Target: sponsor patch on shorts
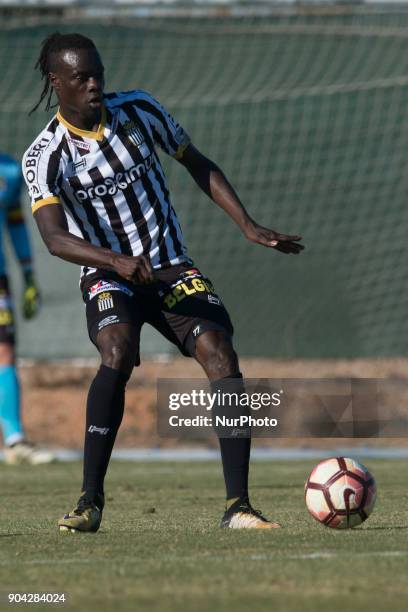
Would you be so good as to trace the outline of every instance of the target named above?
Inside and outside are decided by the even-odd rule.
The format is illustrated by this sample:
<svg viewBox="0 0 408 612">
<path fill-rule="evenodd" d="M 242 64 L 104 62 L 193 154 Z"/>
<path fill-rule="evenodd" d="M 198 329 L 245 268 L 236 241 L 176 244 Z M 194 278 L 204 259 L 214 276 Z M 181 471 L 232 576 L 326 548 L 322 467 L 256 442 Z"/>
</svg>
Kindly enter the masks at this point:
<svg viewBox="0 0 408 612">
<path fill-rule="evenodd" d="M 192 269 L 182 273 L 181 278 L 178 278 L 175 282 L 171 283 L 169 292 L 161 296 L 164 303 L 167 309 L 173 309 L 181 300 L 196 294 L 204 294 L 208 295 L 208 301 L 215 304 L 220 304 L 220 300 L 214 291 L 214 288 L 210 280 L 206 278 L 196 269 Z M 214 301 L 209 300 L 211 295 Z"/>
<path fill-rule="evenodd" d="M 91 286 L 88 290 L 88 297 L 90 301 L 96 296 L 103 292 L 120 291 L 131 297 L 135 294 L 125 285 L 115 281 L 108 281 L 100 280 Z"/>
<path fill-rule="evenodd" d="M 98 325 L 98 329 L 99 331 L 105 327 L 112 324 L 119 323 L 119 317 L 116 315 L 112 315 L 107 317 L 106 317 L 99 322 Z"/>
</svg>

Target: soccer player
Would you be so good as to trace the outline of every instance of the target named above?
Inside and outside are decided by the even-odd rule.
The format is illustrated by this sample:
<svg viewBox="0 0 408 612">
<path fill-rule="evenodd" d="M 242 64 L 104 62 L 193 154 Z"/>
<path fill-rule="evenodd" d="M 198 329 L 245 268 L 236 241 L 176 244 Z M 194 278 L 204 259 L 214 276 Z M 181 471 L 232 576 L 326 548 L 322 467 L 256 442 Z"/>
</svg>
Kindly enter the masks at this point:
<svg viewBox="0 0 408 612">
<path fill-rule="evenodd" d="M 6 269 L 6 264 L 2 241 L 5 227 L 8 232 L 17 258 L 20 264 L 24 280 L 24 291 L 22 301 L 22 310 L 24 318 L 29 319 L 37 314 L 39 306 L 39 295 L 35 280 L 29 239 L 21 209 L 20 194 L 23 181 L 19 163 L 5 153 L 0 153 L 0 423 L 5 445 L 4 452 L 5 462 L 9 464 L 40 464 L 53 461 L 53 454 L 36 448 L 26 440 L 21 421 L 19 383 L 15 363 L 14 345 L 15 339 L 13 310 Z"/>
<path fill-rule="evenodd" d="M 101 365 L 90 387 L 87 404 L 82 492 L 75 509 L 57 522 L 62 530 L 98 531 L 104 504 L 104 479 L 114 442 L 123 416 L 125 387 L 134 366 L 139 364 L 139 339 L 141 326 L 147 321 L 178 347 L 183 354 L 195 358 L 207 374 L 214 392 L 223 388 L 225 380 L 234 381 L 236 392 L 242 392 L 243 384 L 237 356 L 232 345 L 232 326 L 229 316 L 210 283 L 188 257 L 181 229 L 170 199 L 169 189 L 157 151 L 157 146 L 185 167 L 202 190 L 231 217 L 248 240 L 287 253 L 300 253 L 299 236 L 283 235 L 259 225 L 248 215 L 233 189 L 219 168 L 195 148 L 186 132 L 150 94 L 142 90 L 104 94 L 104 69 L 101 58 L 93 42 L 82 35 L 54 33 L 44 40 L 37 64 L 45 83 L 37 108 L 45 98 L 47 111 L 55 92 L 60 109 L 24 154 L 23 170 L 32 201 L 33 212 L 41 235 L 50 253 L 62 259 L 82 266 L 80 286 L 85 303 L 89 336 L 101 355 Z M 220 526 L 234 528 L 271 528 L 278 527 L 252 508 L 248 494 L 250 439 L 225 437 L 220 443 L 227 498 L 226 510 Z"/>
</svg>

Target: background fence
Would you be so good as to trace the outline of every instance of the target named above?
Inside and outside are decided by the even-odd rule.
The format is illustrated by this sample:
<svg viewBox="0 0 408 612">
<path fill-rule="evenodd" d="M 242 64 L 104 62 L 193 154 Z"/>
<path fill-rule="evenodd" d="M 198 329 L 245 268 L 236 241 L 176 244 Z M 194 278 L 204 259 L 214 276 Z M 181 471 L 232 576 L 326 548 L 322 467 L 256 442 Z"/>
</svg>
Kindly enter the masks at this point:
<svg viewBox="0 0 408 612">
<path fill-rule="evenodd" d="M 259 222 L 284 232 L 303 234 L 307 250 L 296 259 L 247 243 L 227 216 L 201 194 L 184 169 L 172 160 L 164 160 L 173 196 L 192 257 L 211 278 L 232 315 L 236 330 L 236 343 L 240 354 L 291 357 L 408 356 L 407 152 L 408 148 L 408 10 L 403 6 L 340 5 L 280 6 L 271 4 L 204 7 L 128 5 L 122 12 L 92 8 L 92 4 L 84 9 L 37 13 L 3 11 L 0 24 L 0 70 L 3 78 L 0 96 L 0 148 L 19 157 L 49 119 L 43 111 L 27 116 L 42 90 L 39 75 L 33 69 L 42 39 L 52 31 L 79 31 L 94 39 L 105 64 L 108 90 L 142 88 L 152 92 L 188 130 L 197 146 L 220 165 L 237 190 L 251 215 Z M 87 337 L 76 267 L 48 256 L 34 231 L 37 267 L 44 298 L 44 310 L 36 323 L 20 325 L 20 355 L 36 357 L 67 357 L 95 355 Z M 145 331 L 144 354 L 172 350 L 156 333 Z M 20 289 L 14 265 L 12 269 L 16 296 Z"/>
</svg>

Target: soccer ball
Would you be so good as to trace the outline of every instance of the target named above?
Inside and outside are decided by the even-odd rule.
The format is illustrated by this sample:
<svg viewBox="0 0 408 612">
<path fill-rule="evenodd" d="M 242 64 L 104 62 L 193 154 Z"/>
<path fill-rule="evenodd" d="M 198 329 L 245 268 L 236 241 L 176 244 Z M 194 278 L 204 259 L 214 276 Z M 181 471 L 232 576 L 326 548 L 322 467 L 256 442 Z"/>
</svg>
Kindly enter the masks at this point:
<svg viewBox="0 0 408 612">
<path fill-rule="evenodd" d="M 331 458 L 321 462 L 314 468 L 305 485 L 305 501 L 308 510 L 313 517 L 322 524 L 332 528 L 342 529 L 355 527 L 365 521 L 372 512 L 376 499 L 376 487 L 374 479 L 368 470 L 363 465 L 352 459 L 339 457 L 341 458 Z"/>
</svg>

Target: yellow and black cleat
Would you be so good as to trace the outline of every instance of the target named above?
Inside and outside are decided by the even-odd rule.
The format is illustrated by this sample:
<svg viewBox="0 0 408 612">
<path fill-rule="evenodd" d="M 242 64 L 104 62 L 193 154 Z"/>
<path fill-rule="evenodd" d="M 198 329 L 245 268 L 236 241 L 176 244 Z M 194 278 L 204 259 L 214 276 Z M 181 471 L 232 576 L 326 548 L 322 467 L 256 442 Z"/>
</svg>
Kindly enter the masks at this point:
<svg viewBox="0 0 408 612">
<path fill-rule="evenodd" d="M 99 495 L 97 500 L 93 501 L 87 498 L 86 495 L 82 495 L 79 500 L 77 506 L 69 513 L 64 515 L 58 522 L 59 532 L 90 532 L 94 533 L 98 531 L 102 519 L 103 503 L 103 496 Z"/>
<path fill-rule="evenodd" d="M 274 529 L 282 527 L 279 523 L 270 521 L 263 516 L 259 510 L 255 510 L 250 504 L 248 499 L 239 499 L 226 510 L 220 526 L 221 528 L 240 529 Z"/>
</svg>

